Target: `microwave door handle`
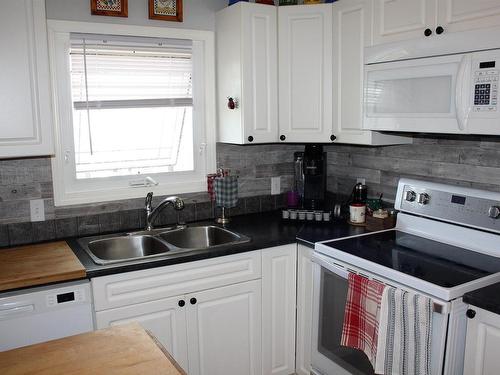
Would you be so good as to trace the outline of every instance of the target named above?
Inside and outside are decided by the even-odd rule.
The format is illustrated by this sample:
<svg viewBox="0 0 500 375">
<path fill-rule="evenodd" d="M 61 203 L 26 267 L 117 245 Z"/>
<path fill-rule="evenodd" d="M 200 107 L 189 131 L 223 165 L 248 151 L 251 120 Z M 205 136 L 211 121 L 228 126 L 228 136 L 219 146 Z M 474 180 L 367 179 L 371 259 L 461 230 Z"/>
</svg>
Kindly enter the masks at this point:
<svg viewBox="0 0 500 375">
<path fill-rule="evenodd" d="M 469 104 L 470 92 L 469 93 L 470 85 L 470 78 L 472 62 L 472 55 L 468 54 L 463 56 L 461 61 L 459 67 L 456 79 L 455 102 L 456 117 L 457 119 L 459 130 L 466 131 L 468 117 L 470 110 Z"/>
</svg>

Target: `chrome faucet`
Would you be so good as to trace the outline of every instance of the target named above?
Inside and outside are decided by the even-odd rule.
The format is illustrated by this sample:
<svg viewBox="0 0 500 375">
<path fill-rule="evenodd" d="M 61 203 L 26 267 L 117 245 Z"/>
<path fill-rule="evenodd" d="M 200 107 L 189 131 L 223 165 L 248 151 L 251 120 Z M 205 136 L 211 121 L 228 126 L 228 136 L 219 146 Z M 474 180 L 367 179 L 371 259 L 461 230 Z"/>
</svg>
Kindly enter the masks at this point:
<svg viewBox="0 0 500 375">
<path fill-rule="evenodd" d="M 153 209 L 152 204 L 153 192 L 149 192 L 146 197 L 146 202 L 145 200 L 147 217 L 146 218 L 146 230 L 149 231 L 153 229 L 153 223 L 156 218 L 162 209 L 166 207 L 168 204 L 172 204 L 173 208 L 177 211 L 183 210 L 185 205 L 183 200 L 176 196 L 172 196 L 167 198 L 162 201 Z"/>
</svg>

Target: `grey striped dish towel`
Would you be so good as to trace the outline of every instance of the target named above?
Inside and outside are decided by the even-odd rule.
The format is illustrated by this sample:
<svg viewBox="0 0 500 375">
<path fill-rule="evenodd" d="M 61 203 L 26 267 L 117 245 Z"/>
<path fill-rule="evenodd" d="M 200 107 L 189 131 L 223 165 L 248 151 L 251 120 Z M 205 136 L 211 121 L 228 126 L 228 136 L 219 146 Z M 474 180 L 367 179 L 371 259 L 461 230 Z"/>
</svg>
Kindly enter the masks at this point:
<svg viewBox="0 0 500 375">
<path fill-rule="evenodd" d="M 432 300 L 424 296 L 387 286 L 382 295 L 375 372 L 376 374 L 395 375 L 430 375 L 431 340 L 432 319 L 433 305 Z"/>
<path fill-rule="evenodd" d="M 219 207 L 231 208 L 236 206 L 238 202 L 238 176 L 227 176 L 225 177 L 217 177 L 214 183 L 215 191 L 216 205 Z"/>
</svg>

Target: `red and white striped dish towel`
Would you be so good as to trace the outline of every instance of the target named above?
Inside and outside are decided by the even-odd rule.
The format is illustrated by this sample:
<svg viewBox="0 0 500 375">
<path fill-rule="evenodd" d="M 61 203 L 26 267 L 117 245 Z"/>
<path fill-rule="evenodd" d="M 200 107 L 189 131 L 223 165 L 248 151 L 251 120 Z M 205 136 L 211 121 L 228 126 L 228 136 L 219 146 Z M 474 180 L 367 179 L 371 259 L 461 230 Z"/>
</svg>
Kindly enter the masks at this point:
<svg viewBox="0 0 500 375">
<path fill-rule="evenodd" d="M 361 350 L 366 354 L 374 368 L 377 354 L 378 327 L 380 318 L 381 300 L 385 285 L 374 280 L 370 280 L 362 276 L 352 273 L 348 275 L 348 291 L 345 309 L 341 341 L 341 345 Z"/>
</svg>

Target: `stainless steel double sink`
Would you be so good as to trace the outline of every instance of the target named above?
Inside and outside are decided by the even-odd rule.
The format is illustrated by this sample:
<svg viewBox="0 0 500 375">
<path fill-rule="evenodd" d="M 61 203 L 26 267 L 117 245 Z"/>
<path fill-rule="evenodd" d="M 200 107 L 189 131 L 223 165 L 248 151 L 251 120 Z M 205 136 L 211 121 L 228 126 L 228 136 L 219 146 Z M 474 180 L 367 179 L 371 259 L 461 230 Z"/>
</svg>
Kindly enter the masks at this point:
<svg viewBox="0 0 500 375">
<path fill-rule="evenodd" d="M 188 252 L 215 249 L 225 246 L 229 246 L 251 241 L 248 237 L 220 227 L 210 225 L 165 229 L 156 229 L 149 231 L 144 231 L 80 238 L 78 242 L 96 264 L 107 264 L 154 257 L 166 257 L 183 252 Z"/>
</svg>

